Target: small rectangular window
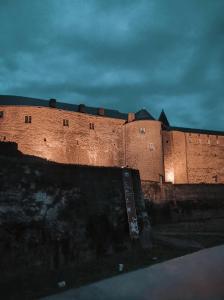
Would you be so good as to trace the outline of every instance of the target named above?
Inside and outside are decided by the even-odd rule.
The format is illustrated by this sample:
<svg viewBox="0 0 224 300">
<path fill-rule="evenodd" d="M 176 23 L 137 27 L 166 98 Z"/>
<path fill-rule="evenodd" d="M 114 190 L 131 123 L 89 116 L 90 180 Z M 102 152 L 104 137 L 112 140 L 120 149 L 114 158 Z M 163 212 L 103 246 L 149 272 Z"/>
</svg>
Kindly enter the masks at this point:
<svg viewBox="0 0 224 300">
<path fill-rule="evenodd" d="M 25 116 L 25 123 L 32 123 L 32 117 L 30 116 Z"/>
<path fill-rule="evenodd" d="M 67 126 L 68 128 L 69 124 L 69 120 L 65 119 L 63 119 L 63 126 Z"/>
<path fill-rule="evenodd" d="M 89 129 L 94 130 L 94 123 L 89 123 Z"/>
<path fill-rule="evenodd" d="M 219 138 L 220 137 L 216 136 L 216 142 L 217 146 L 219 143 Z"/>
<path fill-rule="evenodd" d="M 4 112 L 2 111 L 0 111 L 0 118 L 3 118 L 4 114 Z"/>
<path fill-rule="evenodd" d="M 150 151 L 154 151 L 155 150 L 155 146 L 154 143 L 150 143 L 149 145 L 149 149 Z"/>
<path fill-rule="evenodd" d="M 139 131 L 141 134 L 145 134 L 146 131 L 145 128 L 140 128 Z"/>
<path fill-rule="evenodd" d="M 218 175 L 216 175 L 211 178 L 214 178 L 214 180 L 217 184 L 218 180 Z"/>
</svg>

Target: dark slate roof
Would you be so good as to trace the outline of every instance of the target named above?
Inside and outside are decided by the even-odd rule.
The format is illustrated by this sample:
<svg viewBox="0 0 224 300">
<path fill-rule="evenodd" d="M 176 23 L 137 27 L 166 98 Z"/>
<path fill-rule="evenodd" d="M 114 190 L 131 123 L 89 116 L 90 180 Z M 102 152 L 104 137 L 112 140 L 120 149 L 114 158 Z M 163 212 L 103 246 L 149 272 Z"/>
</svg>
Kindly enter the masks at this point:
<svg viewBox="0 0 224 300">
<path fill-rule="evenodd" d="M 0 105 L 11 105 L 28 106 L 34 106 L 49 107 L 49 100 L 44 100 L 33 98 L 18 96 L 4 95 L 0 95 Z M 108 117 L 127 120 L 128 115 L 124 113 L 122 113 L 116 110 L 106 109 L 104 111 L 106 117 Z M 76 112 L 80 111 L 79 110 L 79 105 L 73 104 L 69 104 L 57 101 L 55 106 L 59 109 Z M 98 108 L 86 106 L 83 107 L 85 107 L 85 111 L 87 114 L 98 115 Z"/>
<path fill-rule="evenodd" d="M 155 120 L 151 114 L 145 109 L 143 109 L 139 110 L 136 114 L 135 112 L 135 120 Z"/>
<path fill-rule="evenodd" d="M 169 122 L 165 113 L 163 109 L 158 120 L 166 126 L 170 126 Z"/>
<path fill-rule="evenodd" d="M 174 127 L 170 126 L 172 127 L 168 127 L 167 130 L 172 131 L 178 131 L 190 133 L 203 134 L 213 135 L 217 135 L 224 136 L 224 131 L 216 131 L 212 130 L 198 129 L 186 128 L 178 127 Z"/>
</svg>

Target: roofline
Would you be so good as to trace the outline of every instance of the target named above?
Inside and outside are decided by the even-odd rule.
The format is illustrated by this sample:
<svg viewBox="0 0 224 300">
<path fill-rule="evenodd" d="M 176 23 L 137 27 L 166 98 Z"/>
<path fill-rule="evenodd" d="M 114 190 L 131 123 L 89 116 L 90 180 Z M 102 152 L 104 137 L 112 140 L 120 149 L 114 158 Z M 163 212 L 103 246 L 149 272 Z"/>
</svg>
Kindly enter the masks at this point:
<svg viewBox="0 0 224 300">
<path fill-rule="evenodd" d="M 167 127 L 166 130 L 171 131 L 177 131 L 189 133 L 206 134 L 213 135 L 217 135 L 224 136 L 224 131 L 209 130 L 203 129 L 197 129 L 189 128 L 177 127 L 169 126 L 171 127 Z"/>
<path fill-rule="evenodd" d="M 9 95 L 0 95 L 0 106 L 21 106 L 46 107 L 50 108 L 49 104 L 49 100 L 46 100 L 28 97 Z M 92 107 L 84 105 L 86 111 L 83 113 L 95 116 L 104 117 L 108 118 L 124 120 L 126 121 L 128 119 L 128 115 L 127 113 L 123 113 L 117 110 L 110 109 L 104 108 L 105 115 L 99 115 L 98 113 L 98 109 L 103 107 Z M 56 107 L 50 109 L 58 109 L 73 112 L 79 113 L 79 105 L 81 104 L 72 104 L 64 102 L 59 102 L 57 101 Z"/>
<path fill-rule="evenodd" d="M 160 123 L 162 122 L 156 119 L 133 119 L 135 120 L 128 122 L 127 120 L 125 124 L 129 124 L 137 122 L 144 121 L 144 122 L 147 121 L 152 122 L 156 122 Z"/>
<path fill-rule="evenodd" d="M 28 97 L 9 95 L 0 95 L 0 106 L 30 106 L 45 107 L 49 107 L 49 100 L 46 100 Z M 128 113 L 123 113 L 117 110 L 108 109 L 104 109 L 106 114 L 100 116 L 97 112 L 98 108 L 95 107 L 85 106 L 86 110 L 85 113 L 90 115 L 109 118 L 123 120 L 128 121 Z M 202 134 L 219 135 L 224 136 L 224 131 L 220 131 L 200 129 L 186 128 L 180 127 L 166 126 L 165 130 L 172 131 L 178 131 L 185 132 Z M 57 106 L 56 109 L 59 109 L 67 111 L 76 112 L 78 113 L 79 104 L 71 104 L 63 102 L 57 102 Z M 155 119 L 148 113 L 153 119 L 136 119 L 133 121 L 157 121 L 162 122 Z"/>
</svg>

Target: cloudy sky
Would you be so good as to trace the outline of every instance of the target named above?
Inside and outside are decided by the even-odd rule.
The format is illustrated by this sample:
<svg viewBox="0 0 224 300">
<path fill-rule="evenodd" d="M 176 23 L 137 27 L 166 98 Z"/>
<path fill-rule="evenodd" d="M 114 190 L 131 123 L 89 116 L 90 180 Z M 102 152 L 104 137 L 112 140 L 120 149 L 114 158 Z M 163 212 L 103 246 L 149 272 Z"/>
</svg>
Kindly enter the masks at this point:
<svg viewBox="0 0 224 300">
<path fill-rule="evenodd" d="M 162 108 L 166 111 L 168 118 L 173 126 L 180 126 L 224 130 L 224 0 L 76 0 L 0 0 L 0 94 L 20 95 L 46 99 L 55 98 L 65 102 L 112 108 L 125 112 L 146 108 L 157 118 Z"/>
</svg>

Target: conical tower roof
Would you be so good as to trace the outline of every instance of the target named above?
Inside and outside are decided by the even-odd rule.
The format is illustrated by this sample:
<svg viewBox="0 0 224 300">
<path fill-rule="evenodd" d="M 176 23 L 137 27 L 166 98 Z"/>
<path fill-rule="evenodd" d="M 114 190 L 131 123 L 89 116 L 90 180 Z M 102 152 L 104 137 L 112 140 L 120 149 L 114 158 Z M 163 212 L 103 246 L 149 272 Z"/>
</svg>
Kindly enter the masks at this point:
<svg viewBox="0 0 224 300">
<path fill-rule="evenodd" d="M 162 123 L 164 124 L 162 125 L 168 126 L 169 128 L 170 124 L 164 111 L 163 109 L 158 120 Z"/>
<path fill-rule="evenodd" d="M 135 120 L 155 120 L 155 119 L 146 109 L 142 109 L 138 111 L 135 115 Z"/>
</svg>

